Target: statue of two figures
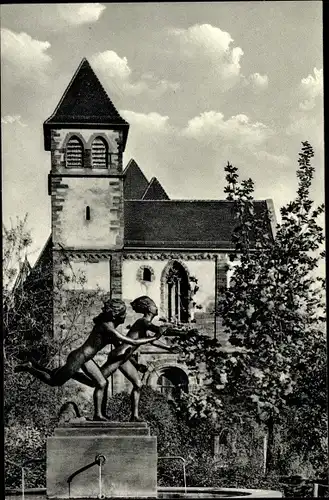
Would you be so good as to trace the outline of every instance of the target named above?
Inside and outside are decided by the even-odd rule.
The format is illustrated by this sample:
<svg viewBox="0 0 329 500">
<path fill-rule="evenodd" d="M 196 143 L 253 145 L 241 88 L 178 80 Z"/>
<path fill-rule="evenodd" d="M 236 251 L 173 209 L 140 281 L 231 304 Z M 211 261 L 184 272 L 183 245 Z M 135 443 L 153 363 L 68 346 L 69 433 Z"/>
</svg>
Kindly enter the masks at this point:
<svg viewBox="0 0 329 500">
<path fill-rule="evenodd" d="M 139 373 L 140 367 L 136 361 L 134 355 L 139 346 L 149 344 L 168 349 L 166 345 L 158 340 L 167 330 L 167 326 L 156 326 L 151 322 L 158 313 L 155 302 L 147 296 L 141 296 L 133 301 L 131 305 L 134 311 L 143 315 L 131 327 L 125 336 L 117 330 L 118 326 L 124 323 L 126 316 L 126 305 L 121 299 L 113 299 L 105 301 L 101 312 L 94 320 L 94 327 L 85 342 L 79 347 L 71 352 L 68 356 L 65 364 L 60 368 L 53 370 L 43 367 L 33 360 L 16 366 L 15 372 L 27 372 L 51 386 L 60 386 L 72 378 L 94 389 L 93 395 L 94 409 L 93 421 L 108 421 L 106 414 L 108 379 L 118 368 L 132 384 L 131 403 L 131 421 L 141 421 L 139 414 L 139 401 L 142 383 Z M 106 362 L 100 367 L 94 360 L 95 355 L 110 343 L 113 348 L 109 354 Z M 153 336 L 147 336 L 148 332 L 152 332 Z"/>
</svg>

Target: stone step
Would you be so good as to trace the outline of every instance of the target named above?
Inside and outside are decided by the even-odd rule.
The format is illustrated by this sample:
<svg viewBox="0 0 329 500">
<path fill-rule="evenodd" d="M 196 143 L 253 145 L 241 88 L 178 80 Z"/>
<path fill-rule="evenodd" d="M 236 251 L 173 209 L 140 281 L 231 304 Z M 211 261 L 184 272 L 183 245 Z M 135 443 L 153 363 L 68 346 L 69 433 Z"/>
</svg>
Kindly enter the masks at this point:
<svg viewBox="0 0 329 500">
<path fill-rule="evenodd" d="M 118 428 L 133 429 L 148 428 L 148 422 L 128 422 L 106 421 L 96 421 L 77 419 L 71 419 L 70 421 L 61 425 L 61 427 L 92 428 Z"/>
<path fill-rule="evenodd" d="M 91 427 L 85 426 L 71 427 L 67 426 L 57 428 L 53 431 L 55 436 L 65 436 L 69 437 L 78 436 L 140 436 L 150 436 L 150 429 L 147 427 L 104 427 Z"/>
</svg>

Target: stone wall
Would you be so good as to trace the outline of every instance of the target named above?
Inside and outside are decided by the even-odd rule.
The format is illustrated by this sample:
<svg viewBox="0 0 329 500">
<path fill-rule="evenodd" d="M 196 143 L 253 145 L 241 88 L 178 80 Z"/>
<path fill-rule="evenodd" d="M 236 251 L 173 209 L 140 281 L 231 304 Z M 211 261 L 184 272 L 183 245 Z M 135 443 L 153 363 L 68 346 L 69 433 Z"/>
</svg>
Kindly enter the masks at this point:
<svg viewBox="0 0 329 500">
<path fill-rule="evenodd" d="M 113 179 L 109 178 L 67 177 L 52 177 L 51 181 L 52 203 L 52 233 L 54 245 L 61 245 L 66 248 L 105 249 L 121 248 L 123 244 L 124 225 L 123 216 L 123 184 L 122 178 Z M 90 221 L 86 217 L 86 206 L 90 207 Z"/>
</svg>

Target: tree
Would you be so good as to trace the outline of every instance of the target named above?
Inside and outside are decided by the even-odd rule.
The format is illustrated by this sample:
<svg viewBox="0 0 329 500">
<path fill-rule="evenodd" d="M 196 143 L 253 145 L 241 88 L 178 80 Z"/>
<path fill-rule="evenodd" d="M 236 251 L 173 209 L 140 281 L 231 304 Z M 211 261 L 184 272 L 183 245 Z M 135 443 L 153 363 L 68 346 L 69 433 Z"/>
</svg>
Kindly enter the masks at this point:
<svg viewBox="0 0 329 500">
<path fill-rule="evenodd" d="M 275 427 L 281 422 L 287 408 L 293 408 L 299 416 L 299 424 L 305 431 L 309 432 L 306 420 L 312 414 L 317 433 L 312 434 L 316 441 L 313 445 L 321 449 L 320 442 L 326 434 L 326 405 L 324 361 L 325 357 L 324 304 L 324 280 L 315 274 L 320 259 L 324 257 L 324 252 L 320 252 L 324 239 L 322 227 L 318 225 L 317 220 L 324 210 L 323 204 L 315 208 L 309 194 L 314 171 L 311 161 L 314 154 L 309 142 L 303 142 L 299 156 L 297 173 L 298 185 L 295 199 L 281 209 L 281 220 L 272 239 L 269 234 L 270 214 L 266 209 L 261 212 L 257 211 L 253 198 L 254 184 L 251 179 L 239 183 L 238 169 L 229 164 L 225 167 L 227 184 L 225 191 L 235 210 L 237 223 L 233 236 L 236 251 L 231 254 L 231 260 L 238 258 L 239 264 L 235 270 L 229 289 L 223 291 L 218 308 L 231 344 L 236 348 L 235 352 L 227 352 L 215 341 L 199 337 L 178 340 L 183 347 L 186 361 L 195 367 L 204 362 L 208 372 L 209 383 L 206 389 L 207 403 L 220 415 L 218 407 L 223 406 L 223 400 L 233 403 L 244 418 L 249 414 L 265 425 L 268 433 L 267 472 L 273 469 L 273 451 Z M 322 389 L 316 396 L 316 405 L 309 404 L 308 398 L 316 385 Z M 310 358 L 315 349 L 318 354 L 319 370 L 314 369 L 314 362 Z"/>
</svg>

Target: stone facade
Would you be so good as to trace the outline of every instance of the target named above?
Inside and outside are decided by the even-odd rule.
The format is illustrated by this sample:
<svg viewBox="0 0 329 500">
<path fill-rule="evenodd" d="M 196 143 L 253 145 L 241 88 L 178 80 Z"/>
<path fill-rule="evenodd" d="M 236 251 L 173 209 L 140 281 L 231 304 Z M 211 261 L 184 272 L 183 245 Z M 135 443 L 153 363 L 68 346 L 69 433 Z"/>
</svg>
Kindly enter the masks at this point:
<svg viewBox="0 0 329 500">
<path fill-rule="evenodd" d="M 73 135 L 78 136 L 78 131 L 74 129 L 52 130 L 50 188 L 52 211 L 52 234 L 54 247 L 58 244 L 66 248 L 87 249 L 122 249 L 124 235 L 123 204 L 122 154 L 120 144 L 120 132 L 105 133 L 101 130 L 96 131 L 92 129 L 82 130 L 79 136 L 88 149 L 84 149 L 84 153 L 90 155 L 90 147 L 94 138 L 100 136 L 107 140 L 108 166 L 106 170 L 99 168 L 89 168 L 89 163 L 85 164 L 80 169 L 66 168 L 65 153 L 65 144 Z M 86 218 L 86 207 L 89 207 L 90 215 L 89 220 Z"/>
</svg>

